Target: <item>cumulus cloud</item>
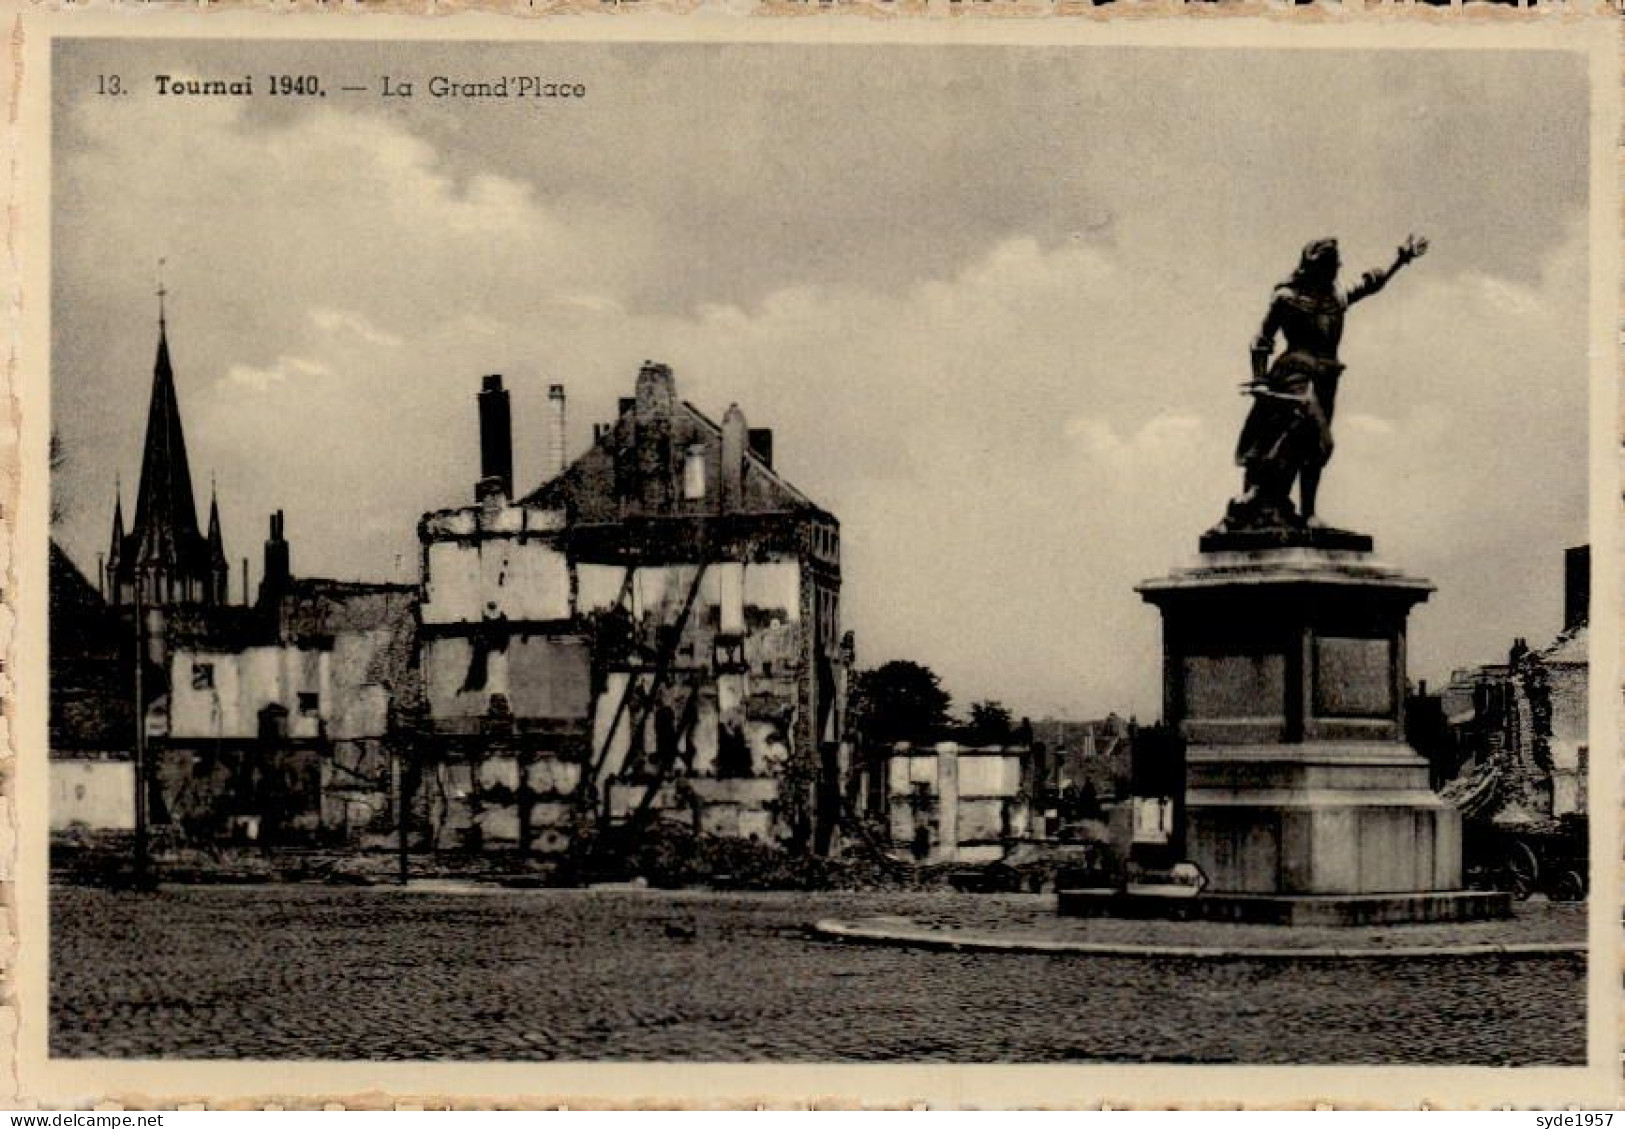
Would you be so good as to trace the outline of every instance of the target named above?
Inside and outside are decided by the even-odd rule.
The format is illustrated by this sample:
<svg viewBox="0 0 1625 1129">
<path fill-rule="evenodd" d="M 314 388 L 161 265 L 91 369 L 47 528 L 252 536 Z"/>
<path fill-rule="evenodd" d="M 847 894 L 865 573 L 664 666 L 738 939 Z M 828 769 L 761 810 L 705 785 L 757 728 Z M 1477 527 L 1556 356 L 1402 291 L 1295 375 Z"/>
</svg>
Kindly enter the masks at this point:
<svg viewBox="0 0 1625 1129">
<path fill-rule="evenodd" d="M 311 322 L 318 328 L 332 333 L 349 333 L 369 345 L 392 347 L 402 344 L 402 340 L 398 335 L 379 329 L 360 314 L 353 311 L 327 308 L 318 308 L 310 311 Z"/>
<path fill-rule="evenodd" d="M 298 357 L 282 356 L 268 367 L 255 367 L 239 364 L 230 366 L 223 381 L 227 384 L 244 387 L 257 392 L 266 392 L 272 385 L 281 383 L 292 377 L 326 376 L 332 371 L 325 363 Z"/>
</svg>

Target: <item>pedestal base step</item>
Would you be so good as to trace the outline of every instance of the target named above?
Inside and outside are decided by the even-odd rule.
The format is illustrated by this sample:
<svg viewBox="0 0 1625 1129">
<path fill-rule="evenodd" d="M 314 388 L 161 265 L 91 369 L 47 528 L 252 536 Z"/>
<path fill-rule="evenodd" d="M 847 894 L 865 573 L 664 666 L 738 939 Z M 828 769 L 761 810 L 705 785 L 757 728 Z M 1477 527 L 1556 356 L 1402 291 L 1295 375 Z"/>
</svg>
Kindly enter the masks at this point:
<svg viewBox="0 0 1625 1129">
<path fill-rule="evenodd" d="M 1207 894 L 1190 897 L 1174 897 L 1129 893 L 1107 889 L 1059 890 L 1059 913 L 1064 916 L 1216 921 L 1301 926 L 1360 926 L 1505 919 L 1512 915 L 1512 894 L 1500 891 L 1443 891 L 1412 893 L 1328 895 Z"/>
</svg>

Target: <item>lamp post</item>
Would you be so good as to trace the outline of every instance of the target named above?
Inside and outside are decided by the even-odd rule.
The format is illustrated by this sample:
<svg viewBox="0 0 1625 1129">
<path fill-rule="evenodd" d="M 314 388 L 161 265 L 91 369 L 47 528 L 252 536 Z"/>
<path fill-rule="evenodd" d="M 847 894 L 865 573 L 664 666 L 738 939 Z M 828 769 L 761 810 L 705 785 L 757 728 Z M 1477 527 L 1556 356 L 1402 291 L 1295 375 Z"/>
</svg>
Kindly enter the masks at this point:
<svg viewBox="0 0 1625 1129">
<path fill-rule="evenodd" d="M 134 862 L 137 887 L 145 887 L 150 879 L 150 864 L 148 834 L 147 755 L 147 743 L 144 674 L 147 647 L 146 610 L 143 598 L 142 574 L 138 568 L 135 579 L 135 652 L 134 689 L 135 697 L 134 796 L 135 842 Z"/>
</svg>

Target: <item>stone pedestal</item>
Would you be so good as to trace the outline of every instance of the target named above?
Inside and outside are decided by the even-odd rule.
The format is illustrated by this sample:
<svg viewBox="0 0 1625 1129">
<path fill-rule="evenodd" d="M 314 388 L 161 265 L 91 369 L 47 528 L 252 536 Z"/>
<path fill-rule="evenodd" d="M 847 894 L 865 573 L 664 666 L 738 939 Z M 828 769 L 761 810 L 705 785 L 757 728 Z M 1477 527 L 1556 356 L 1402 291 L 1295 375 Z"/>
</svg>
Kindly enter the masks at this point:
<svg viewBox="0 0 1625 1129">
<path fill-rule="evenodd" d="M 1210 895 L 1298 896 L 1419 894 L 1460 889 L 1462 876 L 1460 815 L 1429 789 L 1427 763 L 1404 743 L 1406 621 L 1411 607 L 1428 597 L 1432 585 L 1379 563 L 1361 534 L 1305 532 L 1294 536 L 1207 535 L 1197 563 L 1137 589 L 1162 612 L 1164 627 L 1164 716 L 1187 740 L 1186 855 L 1208 875 Z"/>
</svg>

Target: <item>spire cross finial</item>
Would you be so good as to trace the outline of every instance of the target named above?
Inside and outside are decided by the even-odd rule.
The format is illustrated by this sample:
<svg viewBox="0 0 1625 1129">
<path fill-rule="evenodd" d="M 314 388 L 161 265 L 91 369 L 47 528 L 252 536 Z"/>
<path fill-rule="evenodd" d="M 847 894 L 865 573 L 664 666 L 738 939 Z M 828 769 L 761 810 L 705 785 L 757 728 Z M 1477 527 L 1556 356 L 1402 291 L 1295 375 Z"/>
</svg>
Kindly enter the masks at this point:
<svg viewBox="0 0 1625 1129">
<path fill-rule="evenodd" d="M 167 292 L 163 276 L 163 270 L 166 260 L 163 256 L 158 261 L 158 284 L 156 292 L 159 301 L 161 326 L 165 321 L 165 300 Z"/>
</svg>

